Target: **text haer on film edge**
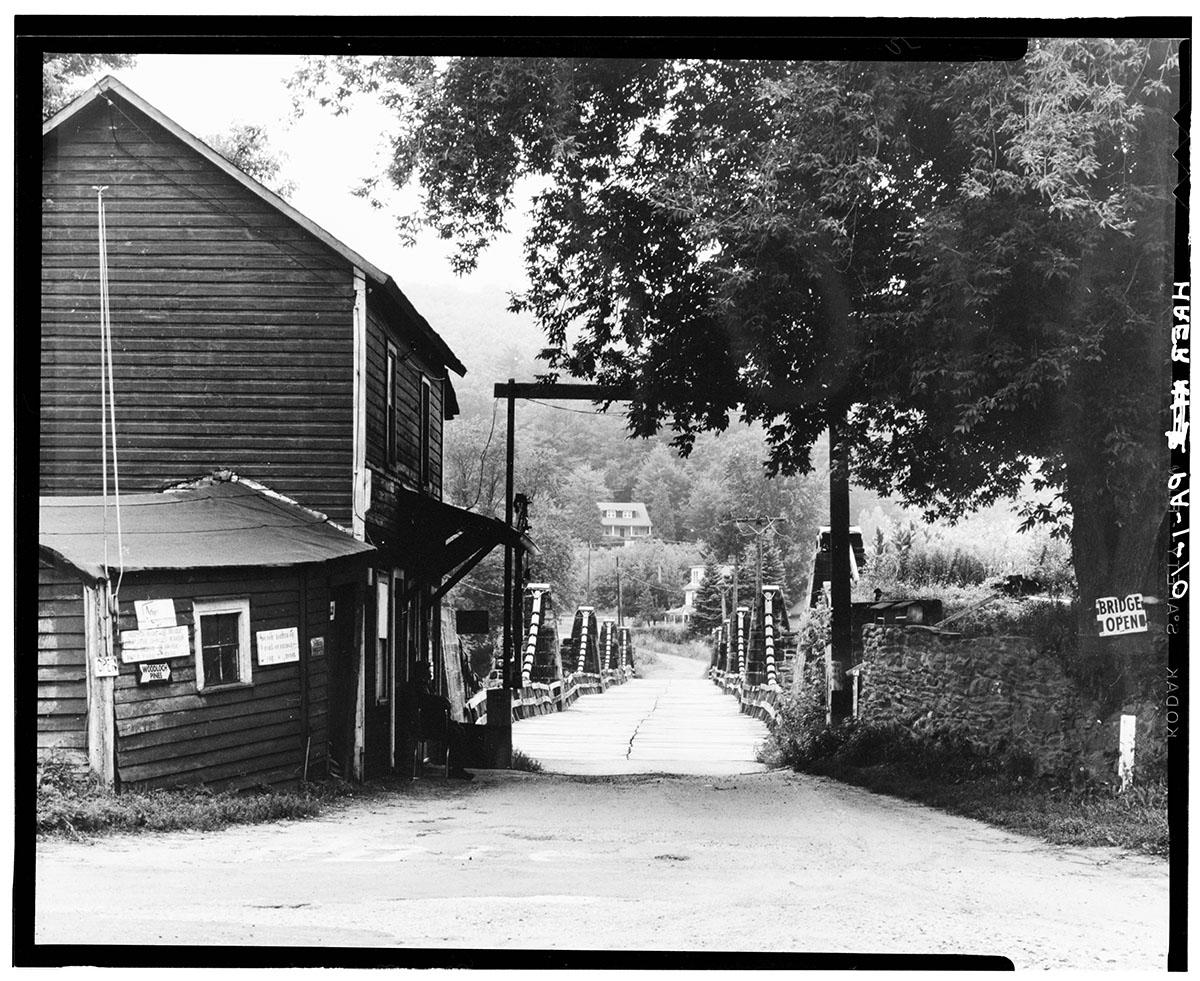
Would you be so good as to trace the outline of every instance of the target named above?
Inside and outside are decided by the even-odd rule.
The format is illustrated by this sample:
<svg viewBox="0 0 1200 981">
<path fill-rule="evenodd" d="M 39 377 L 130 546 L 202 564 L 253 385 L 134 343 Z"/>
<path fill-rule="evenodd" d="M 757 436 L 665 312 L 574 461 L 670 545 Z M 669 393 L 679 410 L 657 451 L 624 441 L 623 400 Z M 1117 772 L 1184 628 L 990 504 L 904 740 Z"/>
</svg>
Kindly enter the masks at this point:
<svg viewBox="0 0 1200 981">
<path fill-rule="evenodd" d="M 257 631 L 256 638 L 259 665 L 268 665 L 298 661 L 300 656 L 298 630 L 295 626 L 273 630 Z"/>
<path fill-rule="evenodd" d="M 1099 636 L 1104 637 L 1143 632 L 1149 630 L 1141 593 L 1132 593 L 1124 597 L 1101 597 L 1096 600 L 1096 618 L 1100 625 Z"/>
</svg>

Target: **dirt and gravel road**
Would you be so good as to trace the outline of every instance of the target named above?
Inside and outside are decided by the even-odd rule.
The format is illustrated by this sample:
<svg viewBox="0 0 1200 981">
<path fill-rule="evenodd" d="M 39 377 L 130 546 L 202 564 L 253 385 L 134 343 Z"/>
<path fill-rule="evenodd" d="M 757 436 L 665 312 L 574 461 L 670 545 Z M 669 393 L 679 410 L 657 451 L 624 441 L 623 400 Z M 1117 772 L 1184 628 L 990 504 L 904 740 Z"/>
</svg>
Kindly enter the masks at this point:
<svg viewBox="0 0 1200 981">
<path fill-rule="evenodd" d="M 468 784 L 428 780 L 349 802 L 316 819 L 198 833 L 106 837 L 89 844 L 56 840 L 38 844 L 36 876 L 36 942 L 89 943 L 319 945 L 421 948 L 816 951 L 1002 954 L 1019 966 L 1164 969 L 1167 946 L 1168 866 L 1163 861 L 1107 849 L 1060 848 L 832 781 L 779 771 L 728 776 L 631 774 L 603 777 L 491 771 Z"/>
</svg>

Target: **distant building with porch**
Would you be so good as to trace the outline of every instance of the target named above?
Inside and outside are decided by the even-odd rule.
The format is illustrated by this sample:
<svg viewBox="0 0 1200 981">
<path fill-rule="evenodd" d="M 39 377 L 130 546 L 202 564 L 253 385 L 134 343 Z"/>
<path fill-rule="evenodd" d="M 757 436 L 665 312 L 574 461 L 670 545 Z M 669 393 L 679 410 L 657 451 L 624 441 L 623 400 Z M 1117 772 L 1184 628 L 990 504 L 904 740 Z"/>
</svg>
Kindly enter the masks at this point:
<svg viewBox="0 0 1200 981">
<path fill-rule="evenodd" d="M 596 504 L 601 513 L 602 541 L 645 539 L 652 537 L 652 524 L 645 504 L 638 502 L 611 502 L 601 501 Z"/>
</svg>

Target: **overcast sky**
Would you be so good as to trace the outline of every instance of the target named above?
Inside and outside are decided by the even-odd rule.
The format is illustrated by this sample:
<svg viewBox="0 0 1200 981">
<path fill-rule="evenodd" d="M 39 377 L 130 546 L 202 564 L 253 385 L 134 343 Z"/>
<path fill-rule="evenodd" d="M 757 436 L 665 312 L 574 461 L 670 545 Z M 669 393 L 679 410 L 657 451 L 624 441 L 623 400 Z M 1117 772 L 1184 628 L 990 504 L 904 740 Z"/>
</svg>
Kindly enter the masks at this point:
<svg viewBox="0 0 1200 981">
<path fill-rule="evenodd" d="M 291 119 L 291 94 L 284 83 L 302 59 L 294 56 L 222 55 L 138 55 L 137 66 L 112 72 L 120 81 L 201 140 L 227 130 L 234 122 L 257 123 L 268 128 L 272 148 L 286 155 L 282 175 L 298 185 L 289 203 L 389 274 L 420 308 L 423 286 L 458 284 L 467 289 L 490 283 L 516 290 L 523 282 L 519 235 L 512 236 L 488 249 L 475 273 L 463 279 L 454 275 L 446 258 L 450 245 L 430 235 L 413 248 L 403 248 L 394 229 L 394 215 L 373 209 L 350 191 L 364 177 L 376 172 L 379 150 L 384 147 L 389 120 L 383 109 L 369 103 L 341 118 L 315 105 L 300 120 Z"/>
</svg>

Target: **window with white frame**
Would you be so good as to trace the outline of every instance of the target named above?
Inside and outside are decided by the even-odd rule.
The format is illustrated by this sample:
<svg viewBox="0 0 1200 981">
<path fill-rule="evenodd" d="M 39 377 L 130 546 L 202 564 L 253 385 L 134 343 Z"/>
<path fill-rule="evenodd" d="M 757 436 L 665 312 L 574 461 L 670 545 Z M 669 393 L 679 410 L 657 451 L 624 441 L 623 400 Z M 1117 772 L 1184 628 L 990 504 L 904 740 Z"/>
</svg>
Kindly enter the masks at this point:
<svg viewBox="0 0 1200 981">
<path fill-rule="evenodd" d="M 251 664 L 250 616 L 249 599 L 196 600 L 193 604 L 196 681 L 198 690 L 206 691 L 250 682 L 252 677 Z"/>
</svg>

